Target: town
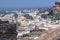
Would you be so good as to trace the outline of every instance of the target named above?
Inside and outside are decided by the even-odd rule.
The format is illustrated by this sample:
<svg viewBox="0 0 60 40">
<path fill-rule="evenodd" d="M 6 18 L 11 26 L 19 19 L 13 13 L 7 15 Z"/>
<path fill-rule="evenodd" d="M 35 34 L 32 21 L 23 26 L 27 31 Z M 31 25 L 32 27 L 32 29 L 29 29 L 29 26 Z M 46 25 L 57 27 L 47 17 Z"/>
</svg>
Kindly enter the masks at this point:
<svg viewBox="0 0 60 40">
<path fill-rule="evenodd" d="M 33 9 L 29 10 L 22 10 L 16 11 L 18 10 L 14 11 L 15 10 L 11 11 L 6 11 L 8 10 L 4 11 L 0 11 L 0 20 L 3 21 L 5 21 L 10 22 L 6 24 L 16 24 L 14 25 L 17 27 L 16 30 L 17 34 L 16 32 L 17 36 L 14 38 L 18 38 L 16 39 L 18 40 L 41 40 L 39 39 L 44 40 L 38 37 L 40 37 L 46 33 L 50 32 L 49 31 L 60 27 L 60 2 L 55 2 L 55 6 L 51 7 L 53 8 L 48 8 L 44 10 L 45 9 L 41 10 L 43 9 L 39 10 L 40 9 L 31 10 Z M 11 28 L 14 29 L 14 28 L 15 27 Z M 15 39 L 13 39 L 13 40 L 17 40 Z M 3 25 L 4 22 L 2 23 Z M 4 13 L 5 13 L 5 14 L 4 15 Z M 45 36 L 46 36 L 46 35 L 45 34 Z M 46 40 L 47 40 L 47 39 L 46 38 Z M 1 23 L 0 23 L 0 24 L 1 24 Z M 5 25 L 5 24 L 4 24 L 4 25 Z"/>
</svg>

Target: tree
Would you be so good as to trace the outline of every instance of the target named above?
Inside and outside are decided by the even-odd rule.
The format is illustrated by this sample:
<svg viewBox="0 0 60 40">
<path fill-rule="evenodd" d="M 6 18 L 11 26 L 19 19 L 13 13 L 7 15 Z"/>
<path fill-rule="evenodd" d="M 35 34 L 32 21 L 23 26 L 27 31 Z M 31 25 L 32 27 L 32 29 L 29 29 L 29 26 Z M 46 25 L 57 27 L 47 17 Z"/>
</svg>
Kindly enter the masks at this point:
<svg viewBox="0 0 60 40">
<path fill-rule="evenodd" d="M 41 17 L 47 19 L 47 16 L 49 15 L 44 14 L 42 15 L 41 16 Z"/>
<path fill-rule="evenodd" d="M 55 13 L 53 17 L 55 17 L 54 20 L 60 20 L 60 14 L 58 12 L 56 15 Z"/>
<path fill-rule="evenodd" d="M 28 14 L 24 14 L 24 17 L 26 17 L 26 19 L 30 19 L 33 20 L 33 17 Z"/>
</svg>

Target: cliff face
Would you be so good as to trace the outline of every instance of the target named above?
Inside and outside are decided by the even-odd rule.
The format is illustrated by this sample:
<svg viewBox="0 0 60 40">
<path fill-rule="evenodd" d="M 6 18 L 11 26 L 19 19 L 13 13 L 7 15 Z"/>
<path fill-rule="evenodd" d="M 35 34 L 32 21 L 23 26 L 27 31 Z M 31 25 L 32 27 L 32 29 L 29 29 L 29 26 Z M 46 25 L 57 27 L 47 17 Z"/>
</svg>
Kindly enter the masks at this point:
<svg viewBox="0 0 60 40">
<path fill-rule="evenodd" d="M 53 6 L 52 11 L 55 13 L 60 13 L 60 2 L 55 2 L 55 6 Z"/>
<path fill-rule="evenodd" d="M 0 21 L 1 22 L 0 25 L 0 40 L 16 40 L 17 33 L 16 30 L 16 26 L 12 24 L 10 24 L 6 21 Z"/>
</svg>

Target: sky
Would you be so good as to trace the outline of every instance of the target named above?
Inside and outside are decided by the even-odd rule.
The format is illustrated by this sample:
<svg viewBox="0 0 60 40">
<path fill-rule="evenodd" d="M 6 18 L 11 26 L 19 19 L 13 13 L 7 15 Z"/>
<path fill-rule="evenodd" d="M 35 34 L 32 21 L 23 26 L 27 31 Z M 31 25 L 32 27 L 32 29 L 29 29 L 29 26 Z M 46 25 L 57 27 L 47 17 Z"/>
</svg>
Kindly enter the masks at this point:
<svg viewBox="0 0 60 40">
<path fill-rule="evenodd" d="M 29 8 L 32 7 L 30 8 L 35 7 L 48 7 L 53 6 L 56 0 L 0 0 L 0 8 Z"/>
</svg>

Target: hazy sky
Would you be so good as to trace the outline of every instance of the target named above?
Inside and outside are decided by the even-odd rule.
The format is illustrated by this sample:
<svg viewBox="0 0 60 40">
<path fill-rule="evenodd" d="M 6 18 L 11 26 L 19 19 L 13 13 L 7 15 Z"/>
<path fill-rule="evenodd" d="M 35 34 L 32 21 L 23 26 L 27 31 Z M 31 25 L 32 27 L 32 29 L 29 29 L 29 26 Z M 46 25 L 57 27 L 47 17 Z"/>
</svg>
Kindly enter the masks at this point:
<svg viewBox="0 0 60 40">
<path fill-rule="evenodd" d="M 53 6 L 55 1 L 57 0 L 0 0 L 0 8 L 24 8 L 37 7 L 46 7 Z"/>
</svg>

